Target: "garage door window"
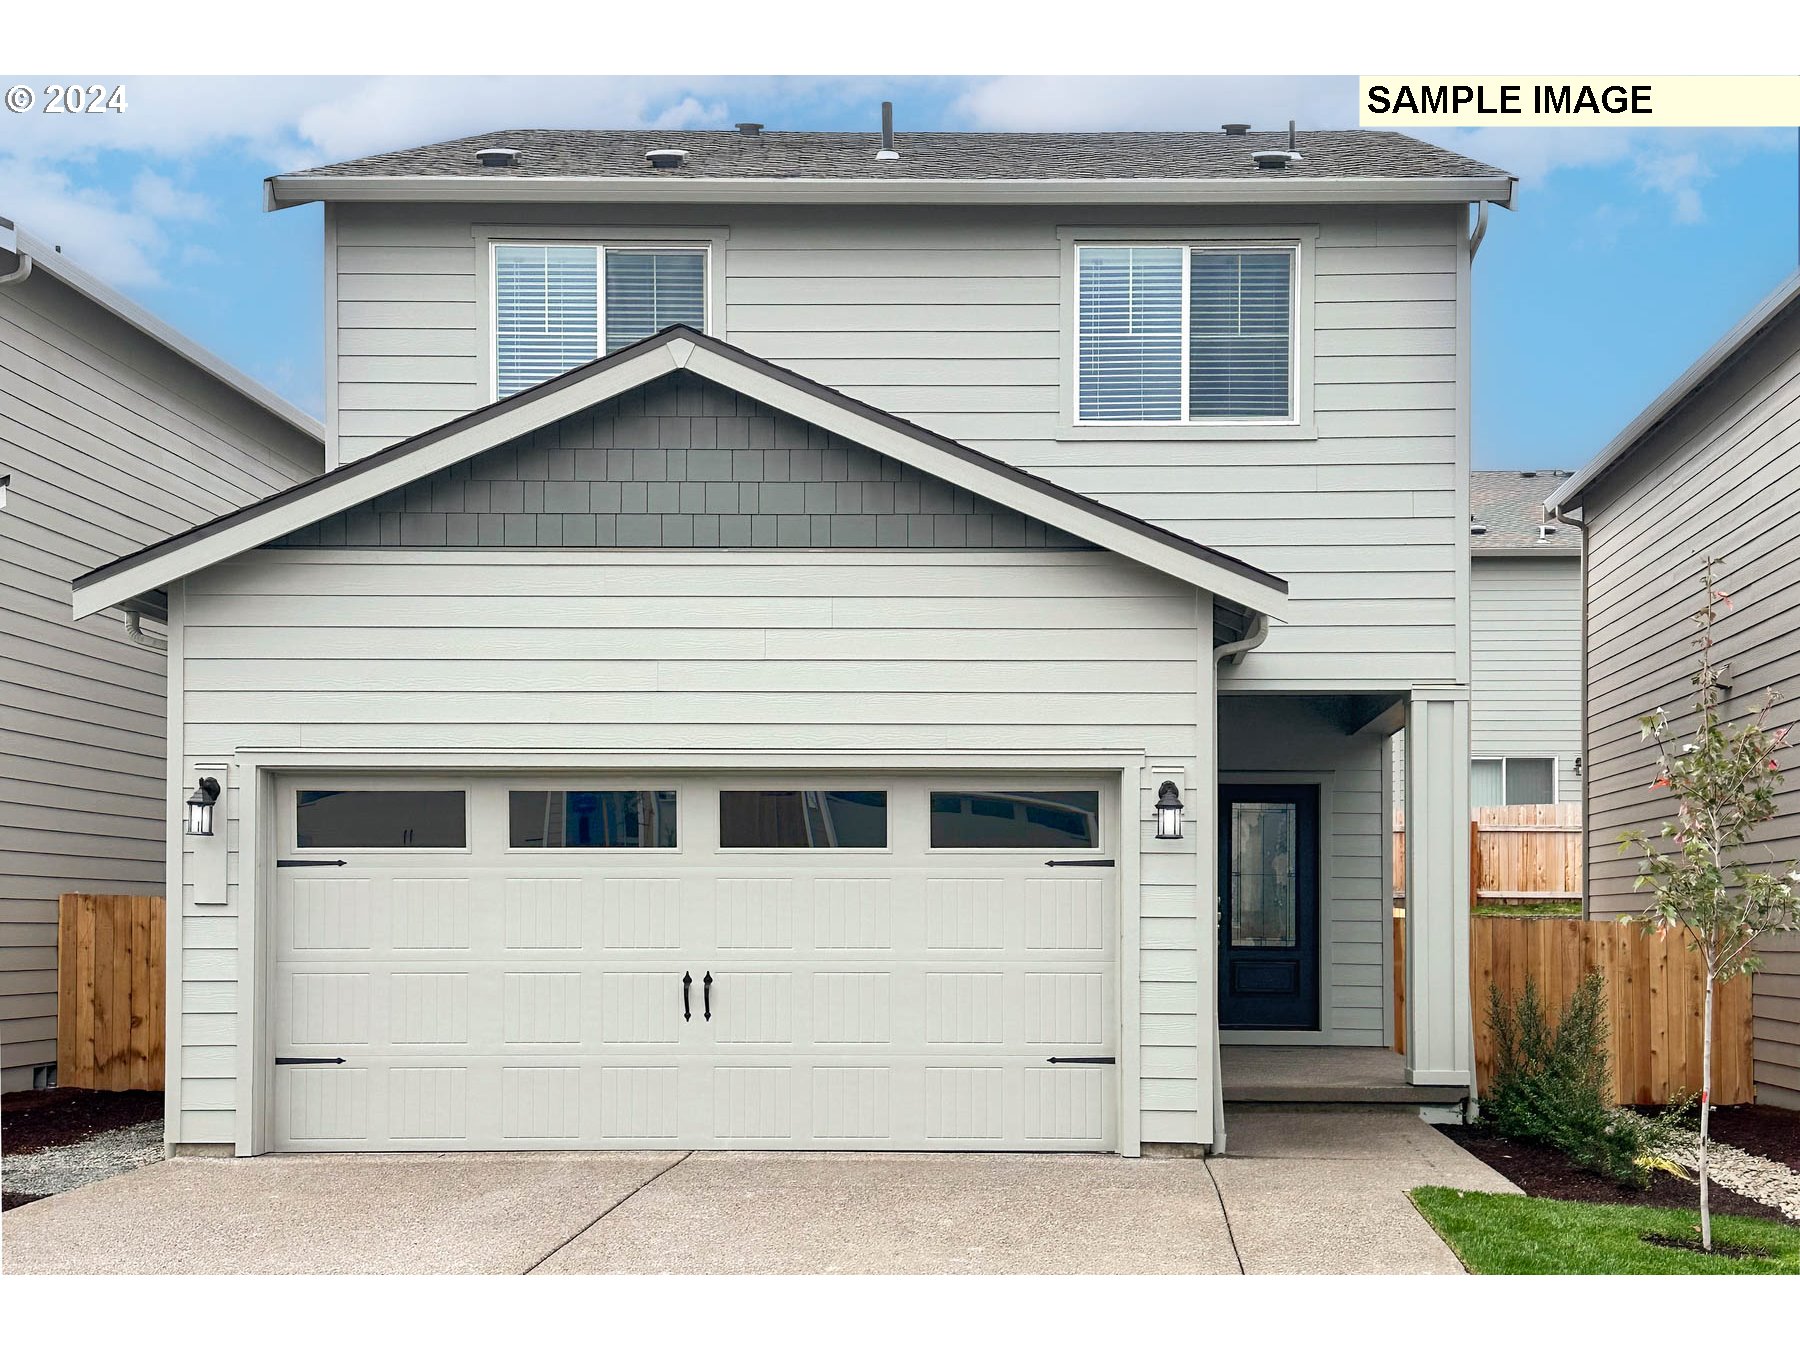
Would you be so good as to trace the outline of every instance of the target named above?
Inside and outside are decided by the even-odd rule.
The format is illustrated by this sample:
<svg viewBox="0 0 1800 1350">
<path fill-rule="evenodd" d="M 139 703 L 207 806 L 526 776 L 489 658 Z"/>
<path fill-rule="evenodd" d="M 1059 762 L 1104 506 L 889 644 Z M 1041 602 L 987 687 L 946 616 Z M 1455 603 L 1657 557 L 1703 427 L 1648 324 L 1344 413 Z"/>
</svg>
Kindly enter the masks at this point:
<svg viewBox="0 0 1800 1350">
<path fill-rule="evenodd" d="M 510 845 L 514 848 L 674 848 L 677 844 L 677 807 L 675 791 L 514 791 L 509 793 Z"/>
<path fill-rule="evenodd" d="M 465 793 L 461 791 L 347 790 L 300 790 L 296 796 L 296 847 L 304 849 L 354 849 L 465 848 L 467 844 Z"/>
<path fill-rule="evenodd" d="M 886 791 L 723 790 L 720 794 L 720 845 L 724 848 L 808 849 L 813 848 L 886 848 L 888 839 L 887 818 L 888 803 Z"/>
<path fill-rule="evenodd" d="M 933 791 L 930 796 L 930 847 L 949 849 L 1085 849 L 1098 847 L 1099 791 Z"/>
</svg>

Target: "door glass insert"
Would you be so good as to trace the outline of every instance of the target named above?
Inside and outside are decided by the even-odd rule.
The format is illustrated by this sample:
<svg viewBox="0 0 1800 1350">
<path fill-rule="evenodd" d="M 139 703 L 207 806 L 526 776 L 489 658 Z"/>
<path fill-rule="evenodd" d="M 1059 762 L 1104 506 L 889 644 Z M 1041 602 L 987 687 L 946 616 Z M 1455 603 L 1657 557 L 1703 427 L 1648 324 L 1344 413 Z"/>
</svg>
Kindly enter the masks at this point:
<svg viewBox="0 0 1800 1350">
<path fill-rule="evenodd" d="M 1238 948 L 1293 948 L 1297 943 L 1296 841 L 1297 807 L 1289 802 L 1234 802 L 1231 807 L 1232 850 L 1230 884 L 1230 944 Z"/>
<path fill-rule="evenodd" d="M 355 790 L 299 790 L 296 797 L 296 847 L 301 848 L 361 848 L 365 849 L 466 848 L 465 792 L 458 790 Z"/>
<path fill-rule="evenodd" d="M 606 791 L 524 790 L 509 792 L 509 839 L 512 848 L 675 848 L 677 841 L 677 807 L 675 791 L 610 790 Z"/>
<path fill-rule="evenodd" d="M 932 848 L 1057 849 L 1085 849 L 1098 847 L 1099 791 L 1002 791 L 933 791 L 930 795 L 930 844 Z"/>
<path fill-rule="evenodd" d="M 720 791 L 720 846 L 727 848 L 881 848 L 887 845 L 887 792 L 881 791 L 737 790 Z"/>
</svg>

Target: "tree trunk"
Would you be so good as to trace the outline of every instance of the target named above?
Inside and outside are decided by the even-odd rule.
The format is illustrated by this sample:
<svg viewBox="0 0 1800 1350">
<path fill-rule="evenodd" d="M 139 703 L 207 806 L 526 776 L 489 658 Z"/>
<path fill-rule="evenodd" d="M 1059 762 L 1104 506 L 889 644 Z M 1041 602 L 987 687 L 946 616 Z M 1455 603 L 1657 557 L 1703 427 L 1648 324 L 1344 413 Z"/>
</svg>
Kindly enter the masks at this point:
<svg viewBox="0 0 1800 1350">
<path fill-rule="evenodd" d="M 1705 988 L 1703 1020 L 1702 1081 L 1699 1133 L 1698 1165 L 1702 1248 L 1708 1252 L 1712 1250 L 1708 1166 L 1710 1095 L 1712 1066 L 1712 1033 L 1714 1002 L 1714 975 L 1709 967 Z"/>
</svg>

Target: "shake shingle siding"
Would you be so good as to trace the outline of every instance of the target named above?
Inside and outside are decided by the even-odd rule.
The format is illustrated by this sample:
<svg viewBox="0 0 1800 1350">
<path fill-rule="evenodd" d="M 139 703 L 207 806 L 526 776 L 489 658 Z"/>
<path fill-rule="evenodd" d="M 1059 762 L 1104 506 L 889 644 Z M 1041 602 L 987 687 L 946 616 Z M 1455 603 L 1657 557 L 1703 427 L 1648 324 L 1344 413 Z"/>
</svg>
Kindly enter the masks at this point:
<svg viewBox="0 0 1800 1350">
<path fill-rule="evenodd" d="M 1692 702 L 1693 613 L 1700 600 L 1702 557 L 1719 558 L 1718 581 L 1733 599 L 1717 630 L 1717 658 L 1729 664 L 1732 688 L 1726 715 L 1743 717 L 1770 686 L 1788 695 L 1787 719 L 1800 686 L 1800 454 L 1800 316 L 1790 313 L 1622 462 L 1585 491 L 1582 505 L 1588 521 L 1588 871 L 1591 912 L 1602 915 L 1636 911 L 1643 899 L 1629 890 L 1636 864 L 1616 850 L 1619 833 L 1634 827 L 1654 833 L 1669 806 L 1667 796 L 1651 791 L 1653 754 L 1640 737 L 1638 718 L 1659 706 L 1678 714 Z M 1769 941 L 1754 987 L 1755 1070 L 1759 1100 L 1800 1108 L 1800 941 L 1791 936 Z M 1778 819 L 1761 833 L 1754 857 L 1789 864 L 1800 851 L 1800 782 L 1790 776 Z"/>
</svg>

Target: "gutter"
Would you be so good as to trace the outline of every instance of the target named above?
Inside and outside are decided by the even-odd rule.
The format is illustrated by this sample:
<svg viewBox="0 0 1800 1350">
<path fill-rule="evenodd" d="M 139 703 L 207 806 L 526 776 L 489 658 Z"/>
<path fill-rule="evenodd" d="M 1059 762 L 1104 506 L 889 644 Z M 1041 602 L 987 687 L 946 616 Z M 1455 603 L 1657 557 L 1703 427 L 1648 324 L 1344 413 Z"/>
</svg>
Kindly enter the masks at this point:
<svg viewBox="0 0 1800 1350">
<path fill-rule="evenodd" d="M 23 282 L 33 274 L 33 262 L 31 256 L 25 252 L 18 239 L 16 228 L 10 220 L 0 218 L 0 253 L 12 253 L 16 259 L 16 267 L 0 277 L 0 286 L 7 286 Z"/>
<path fill-rule="evenodd" d="M 1214 659 L 1218 665 L 1233 667 L 1240 665 L 1247 654 L 1263 644 L 1269 636 L 1271 624 L 1268 614 L 1257 612 L 1248 634 L 1244 638 L 1214 647 Z"/>
</svg>

